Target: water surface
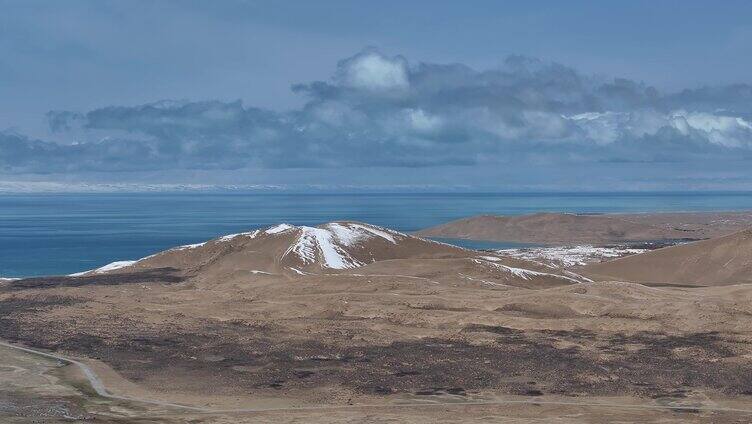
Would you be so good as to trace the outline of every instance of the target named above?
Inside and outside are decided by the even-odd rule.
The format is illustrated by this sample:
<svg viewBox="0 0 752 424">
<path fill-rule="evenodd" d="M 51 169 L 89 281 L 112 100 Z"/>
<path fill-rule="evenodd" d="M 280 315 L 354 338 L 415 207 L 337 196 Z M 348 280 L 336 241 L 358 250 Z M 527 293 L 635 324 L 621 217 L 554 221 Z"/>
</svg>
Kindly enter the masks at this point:
<svg viewBox="0 0 752 424">
<path fill-rule="evenodd" d="M 467 193 L 333 194 L 300 194 L 234 193 L 42 194 L 0 194 L 0 276 L 8 277 L 72 273 L 97 267 L 116 260 L 137 259 L 173 246 L 198 242 L 224 234 L 239 232 L 283 222 L 295 224 L 313 225 L 334 220 L 358 220 L 405 231 L 413 231 L 463 217 L 480 214 L 522 214 L 545 211 L 587 213 L 677 211 L 716 211 L 752 209 L 752 193 L 513 193 Z M 464 241 L 466 247 L 501 248 L 498 243 L 486 246 Z"/>
</svg>

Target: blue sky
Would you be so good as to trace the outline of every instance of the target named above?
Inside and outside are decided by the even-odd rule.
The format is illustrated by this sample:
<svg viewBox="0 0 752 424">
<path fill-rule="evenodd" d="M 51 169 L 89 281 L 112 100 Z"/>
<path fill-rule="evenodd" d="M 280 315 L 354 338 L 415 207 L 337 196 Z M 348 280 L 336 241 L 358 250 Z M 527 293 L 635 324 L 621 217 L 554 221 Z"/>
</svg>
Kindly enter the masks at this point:
<svg viewBox="0 0 752 424">
<path fill-rule="evenodd" d="M 672 1 L 650 2 L 512 2 L 220 1 L 0 1 L 0 181 L 128 182 L 163 183 L 374 185 L 452 185 L 483 189 L 752 189 L 752 22 L 752 3 Z"/>
</svg>

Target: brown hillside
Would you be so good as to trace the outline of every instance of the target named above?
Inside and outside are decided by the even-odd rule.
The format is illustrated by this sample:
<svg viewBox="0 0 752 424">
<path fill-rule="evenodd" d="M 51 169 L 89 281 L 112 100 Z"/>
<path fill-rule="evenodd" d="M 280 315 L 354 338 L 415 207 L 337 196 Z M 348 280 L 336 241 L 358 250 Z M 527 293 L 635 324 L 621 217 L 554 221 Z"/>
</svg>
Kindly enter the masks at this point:
<svg viewBox="0 0 752 424">
<path fill-rule="evenodd" d="M 733 284 L 752 282 L 752 228 L 726 236 L 660 249 L 650 252 L 626 257 L 607 262 L 592 264 L 584 267 L 580 270 L 591 278 L 601 280 L 618 280 L 645 283 L 687 285 L 696 286 Z"/>
</svg>

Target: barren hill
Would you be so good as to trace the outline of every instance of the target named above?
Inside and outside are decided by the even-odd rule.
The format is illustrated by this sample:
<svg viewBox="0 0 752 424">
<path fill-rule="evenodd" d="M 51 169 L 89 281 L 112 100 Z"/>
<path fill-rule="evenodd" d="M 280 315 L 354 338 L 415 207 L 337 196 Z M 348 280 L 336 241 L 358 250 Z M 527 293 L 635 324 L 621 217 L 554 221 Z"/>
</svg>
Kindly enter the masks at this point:
<svg viewBox="0 0 752 424">
<path fill-rule="evenodd" d="M 645 416 L 653 416 L 662 404 L 730 408 L 749 401 L 752 385 L 752 285 L 695 288 L 667 287 L 659 289 L 629 282 L 592 282 L 566 269 L 518 258 L 454 247 L 379 227 L 353 222 L 336 222 L 314 227 L 280 225 L 172 249 L 134 262 L 120 262 L 78 275 L 0 281 L 0 339 L 77 358 L 91 367 L 114 395 L 215 409 L 256 408 L 302 410 L 310 408 L 377 408 L 433 405 L 440 409 L 506 398 L 540 418 L 540 401 L 555 406 L 565 402 L 646 405 Z M 699 261 L 708 253 L 714 261 L 697 264 L 694 269 L 734 269 L 732 276 L 744 275 L 750 235 L 744 232 L 714 247 L 697 249 Z M 660 272 L 661 261 L 644 265 Z M 684 246 L 709 246 L 705 241 Z M 237 422 L 235 416 L 220 422 Z"/>
<path fill-rule="evenodd" d="M 487 215 L 465 218 L 416 232 L 417 235 L 424 237 L 438 237 L 498 241 L 556 244 L 601 243 L 632 241 L 685 239 L 703 239 L 728 234 L 752 226 L 752 212 L 731 212 L 729 213 L 661 213 L 639 214 L 613 214 L 593 215 L 558 213 L 544 213 L 516 216 L 495 216 Z"/>
<path fill-rule="evenodd" d="M 377 226 L 355 222 L 333 222 L 314 227 L 281 224 L 268 228 L 224 236 L 201 243 L 176 247 L 136 261 L 117 261 L 94 270 L 71 275 L 78 279 L 120 280 L 133 275 L 159 275 L 163 278 L 179 278 L 200 281 L 230 281 L 243 280 L 251 276 L 298 278 L 314 275 L 392 275 L 397 274 L 434 281 L 451 280 L 461 274 L 466 283 L 537 288 L 571 284 L 583 281 L 558 269 L 554 272 L 541 264 L 524 260 L 487 254 L 425 239 Z M 31 284 L 40 279 L 26 279 L 14 284 Z"/>
<path fill-rule="evenodd" d="M 650 252 L 586 266 L 580 270 L 591 278 L 602 280 L 618 280 L 645 283 L 670 284 L 699 286 L 731 284 L 752 282 L 752 228 L 726 236 L 660 249 Z"/>
<path fill-rule="evenodd" d="M 271 273 L 290 272 L 296 274 L 328 272 L 358 268 L 374 262 L 393 259 L 467 257 L 469 252 L 457 247 L 420 238 L 377 226 L 354 222 L 332 222 L 315 227 L 281 224 L 264 229 L 223 236 L 203 243 L 181 246 L 135 261 L 116 262 L 81 275 L 121 273 L 163 268 L 176 269 L 191 275 L 199 272 L 205 275 L 227 274 L 235 272 L 258 273 Z"/>
</svg>

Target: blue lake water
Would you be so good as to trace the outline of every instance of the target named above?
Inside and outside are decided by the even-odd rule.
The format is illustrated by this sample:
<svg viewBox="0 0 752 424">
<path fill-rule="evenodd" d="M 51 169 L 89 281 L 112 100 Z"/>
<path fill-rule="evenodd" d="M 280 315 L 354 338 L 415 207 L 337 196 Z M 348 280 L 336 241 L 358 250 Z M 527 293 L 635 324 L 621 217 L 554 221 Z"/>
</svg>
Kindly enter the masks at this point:
<svg viewBox="0 0 752 424">
<path fill-rule="evenodd" d="M 178 245 L 198 242 L 224 234 L 239 232 L 283 222 L 312 225 L 334 220 L 358 220 L 405 231 L 412 231 L 466 216 L 481 214 L 522 214 L 545 211 L 588 213 L 669 211 L 723 211 L 752 209 L 752 193 L 601 193 L 443 194 L 298 194 L 234 193 L 43 194 L 0 194 L 0 276 L 7 277 L 72 273 L 97 267 L 116 260 L 135 259 Z M 481 246 L 470 243 L 468 247 L 486 248 L 507 247 L 507 244 L 485 244 Z"/>
</svg>

